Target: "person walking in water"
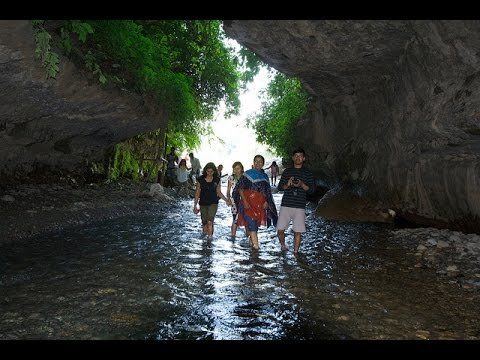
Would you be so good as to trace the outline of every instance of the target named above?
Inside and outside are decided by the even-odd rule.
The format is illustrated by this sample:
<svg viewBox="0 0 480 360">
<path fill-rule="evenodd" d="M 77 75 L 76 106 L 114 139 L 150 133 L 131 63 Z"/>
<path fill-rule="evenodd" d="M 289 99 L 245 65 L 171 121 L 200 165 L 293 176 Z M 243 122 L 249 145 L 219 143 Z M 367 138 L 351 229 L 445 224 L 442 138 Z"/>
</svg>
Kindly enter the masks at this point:
<svg viewBox="0 0 480 360">
<path fill-rule="evenodd" d="M 242 162 L 236 161 L 232 166 L 232 175 L 228 176 L 227 194 L 227 198 L 231 203 L 231 207 L 232 215 L 233 219 L 231 227 L 231 239 L 234 240 L 236 235 L 237 227 L 238 212 L 235 203 L 231 201 L 231 193 L 240 179 L 244 172 L 244 168 Z"/>
<path fill-rule="evenodd" d="M 294 241 L 294 255 L 298 255 L 301 239 L 301 235 L 306 231 L 305 218 L 306 194 L 310 194 L 314 192 L 314 177 L 311 171 L 310 171 L 303 166 L 306 159 L 305 152 L 302 148 L 297 148 L 292 153 L 293 167 L 286 168 L 282 175 L 277 188 L 279 192 L 284 192 L 282 199 L 277 225 L 277 233 L 280 243 L 282 251 L 289 250 L 285 243 L 285 231 L 291 221 L 293 221 Z"/>
<path fill-rule="evenodd" d="M 193 211 L 196 214 L 201 213 L 202 228 L 202 236 L 206 234 L 209 239 L 213 238 L 214 226 L 214 220 L 218 207 L 218 203 L 220 198 L 224 200 L 229 206 L 231 202 L 225 197 L 221 191 L 220 179 L 215 165 L 211 162 L 208 162 L 205 166 L 201 175 L 197 180 Z M 198 204 L 200 208 L 197 207 Z"/>
<path fill-rule="evenodd" d="M 277 176 L 279 173 L 279 168 L 276 162 L 277 161 L 273 161 L 271 165 L 267 168 L 264 170 L 266 170 L 270 169 L 271 175 L 271 185 L 274 186 L 276 185 L 277 177 Z"/>
<path fill-rule="evenodd" d="M 258 234 L 257 234 L 259 226 L 264 225 L 268 227 L 273 224 L 275 226 L 277 222 L 277 213 L 272 194 L 268 177 L 262 169 L 264 165 L 264 158 L 260 155 L 256 155 L 253 160 L 254 164 L 252 169 L 247 170 L 239 180 L 233 192 L 233 196 L 238 213 L 237 226 L 245 226 L 250 238 L 251 244 L 255 250 L 259 250 Z"/>
</svg>

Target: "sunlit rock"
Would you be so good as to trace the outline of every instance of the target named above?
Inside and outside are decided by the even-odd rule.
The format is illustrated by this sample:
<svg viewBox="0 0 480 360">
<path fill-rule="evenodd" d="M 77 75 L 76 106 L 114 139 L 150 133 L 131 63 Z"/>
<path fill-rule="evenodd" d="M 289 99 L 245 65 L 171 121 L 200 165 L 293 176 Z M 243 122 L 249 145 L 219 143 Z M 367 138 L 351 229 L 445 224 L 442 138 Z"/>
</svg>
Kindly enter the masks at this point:
<svg viewBox="0 0 480 360">
<path fill-rule="evenodd" d="M 265 62 L 288 75 L 299 77 L 313 99 L 307 114 L 297 123 L 296 143 L 304 147 L 309 155 L 310 165 L 319 177 L 332 188 L 343 181 L 353 182 L 364 188 L 361 196 L 373 201 L 381 201 L 403 219 L 428 226 L 443 226 L 476 232 L 480 231 L 480 55 L 480 28 L 478 20 L 385 20 L 234 20 L 225 22 L 225 32 L 255 52 Z"/>
</svg>

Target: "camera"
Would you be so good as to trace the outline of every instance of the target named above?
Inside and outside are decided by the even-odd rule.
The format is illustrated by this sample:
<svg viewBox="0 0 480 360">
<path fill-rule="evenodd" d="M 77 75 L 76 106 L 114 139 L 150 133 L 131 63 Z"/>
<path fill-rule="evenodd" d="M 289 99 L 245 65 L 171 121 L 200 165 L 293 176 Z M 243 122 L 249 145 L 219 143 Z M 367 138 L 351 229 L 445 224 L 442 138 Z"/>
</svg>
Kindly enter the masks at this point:
<svg viewBox="0 0 480 360">
<path fill-rule="evenodd" d="M 297 185 L 299 185 L 300 181 L 300 179 L 293 177 L 292 180 L 292 184 L 296 186 Z"/>
</svg>

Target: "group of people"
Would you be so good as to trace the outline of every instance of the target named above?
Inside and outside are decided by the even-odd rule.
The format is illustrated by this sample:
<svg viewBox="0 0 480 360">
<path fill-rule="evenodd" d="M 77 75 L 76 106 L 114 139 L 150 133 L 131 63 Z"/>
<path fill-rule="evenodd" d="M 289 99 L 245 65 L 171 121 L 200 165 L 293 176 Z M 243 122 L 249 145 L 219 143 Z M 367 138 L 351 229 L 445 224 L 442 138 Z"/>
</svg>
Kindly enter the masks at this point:
<svg viewBox="0 0 480 360">
<path fill-rule="evenodd" d="M 187 168 L 187 164 L 185 159 L 181 159 L 180 162 L 175 152 L 175 147 L 171 147 L 170 153 L 166 155 L 167 168 L 166 172 L 166 176 L 171 184 L 173 184 L 177 187 L 176 191 L 178 195 L 182 190 L 188 188 L 188 183 L 189 179 L 193 184 L 196 178 L 200 176 L 201 167 L 199 159 L 194 157 L 192 151 L 189 155 L 190 160 L 191 168 Z"/>
<path fill-rule="evenodd" d="M 285 241 L 285 231 L 292 220 L 293 224 L 294 238 L 294 255 L 298 254 L 301 240 L 301 234 L 306 231 L 305 220 L 306 195 L 314 191 L 314 178 L 312 173 L 304 167 L 305 158 L 305 150 L 298 148 L 292 152 L 293 166 L 285 169 L 277 186 L 278 191 L 284 192 L 279 213 L 278 214 L 273 198 L 269 179 L 263 168 L 266 159 L 261 155 L 256 155 L 253 160 L 252 168 L 245 171 L 241 162 L 235 162 L 232 166 L 232 175 L 228 176 L 227 197 L 221 192 L 221 175 L 214 163 L 210 162 L 203 168 L 202 175 L 197 178 L 193 210 L 195 214 L 201 213 L 203 235 L 212 238 L 214 229 L 214 220 L 220 199 L 224 200 L 231 207 L 233 218 L 231 229 L 231 237 L 235 238 L 238 227 L 244 227 L 252 247 L 257 250 L 259 249 L 258 230 L 260 226 L 276 226 L 277 233 L 282 251 L 288 251 Z M 279 169 L 274 161 L 269 168 L 271 169 L 272 185 L 275 185 Z"/>
</svg>

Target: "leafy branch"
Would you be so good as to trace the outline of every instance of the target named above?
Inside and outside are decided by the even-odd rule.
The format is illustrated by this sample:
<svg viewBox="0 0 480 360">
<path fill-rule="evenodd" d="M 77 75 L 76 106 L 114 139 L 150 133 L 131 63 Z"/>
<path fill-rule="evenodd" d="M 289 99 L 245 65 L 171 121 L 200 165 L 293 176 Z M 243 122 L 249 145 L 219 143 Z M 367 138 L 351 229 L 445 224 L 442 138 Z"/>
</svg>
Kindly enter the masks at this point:
<svg viewBox="0 0 480 360">
<path fill-rule="evenodd" d="M 45 21 L 41 20 L 32 20 L 32 24 L 34 29 L 34 36 L 36 45 L 35 52 L 35 58 L 41 60 L 42 64 L 46 69 L 47 78 L 55 78 L 59 70 L 59 55 L 51 50 L 51 40 L 52 38 L 48 31 L 47 32 L 43 26 Z"/>
</svg>

